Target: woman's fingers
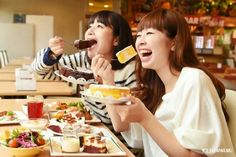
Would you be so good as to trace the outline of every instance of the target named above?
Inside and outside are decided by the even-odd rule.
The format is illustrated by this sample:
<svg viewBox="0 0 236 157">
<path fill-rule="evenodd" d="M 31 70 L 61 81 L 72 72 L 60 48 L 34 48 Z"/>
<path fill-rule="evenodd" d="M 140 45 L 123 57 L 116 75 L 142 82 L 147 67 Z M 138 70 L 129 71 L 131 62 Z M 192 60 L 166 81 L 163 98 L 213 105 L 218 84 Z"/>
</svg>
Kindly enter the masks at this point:
<svg viewBox="0 0 236 157">
<path fill-rule="evenodd" d="M 102 77 L 104 75 L 105 71 L 111 68 L 111 66 L 109 62 L 101 55 L 96 55 L 98 56 L 95 56 L 92 60 L 91 68 L 93 72 L 96 76 L 100 76 Z"/>
<path fill-rule="evenodd" d="M 49 48 L 58 56 L 63 53 L 64 53 L 64 42 L 63 38 L 57 36 L 55 37 L 50 39 L 49 42 Z"/>
</svg>

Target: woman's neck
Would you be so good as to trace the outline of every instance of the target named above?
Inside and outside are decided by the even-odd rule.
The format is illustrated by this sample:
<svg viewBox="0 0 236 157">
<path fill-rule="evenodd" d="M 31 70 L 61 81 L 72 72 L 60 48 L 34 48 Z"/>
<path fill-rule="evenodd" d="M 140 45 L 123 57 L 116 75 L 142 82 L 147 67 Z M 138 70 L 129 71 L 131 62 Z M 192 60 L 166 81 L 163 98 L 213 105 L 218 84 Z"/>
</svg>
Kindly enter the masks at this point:
<svg viewBox="0 0 236 157">
<path fill-rule="evenodd" d="M 157 73 L 162 81 L 165 87 L 165 89 L 166 93 L 171 92 L 175 86 L 176 83 L 179 77 L 180 72 L 179 72 L 175 70 L 174 69 L 172 73 L 169 68 L 165 69 L 161 69 L 163 70 L 157 72 Z"/>
</svg>

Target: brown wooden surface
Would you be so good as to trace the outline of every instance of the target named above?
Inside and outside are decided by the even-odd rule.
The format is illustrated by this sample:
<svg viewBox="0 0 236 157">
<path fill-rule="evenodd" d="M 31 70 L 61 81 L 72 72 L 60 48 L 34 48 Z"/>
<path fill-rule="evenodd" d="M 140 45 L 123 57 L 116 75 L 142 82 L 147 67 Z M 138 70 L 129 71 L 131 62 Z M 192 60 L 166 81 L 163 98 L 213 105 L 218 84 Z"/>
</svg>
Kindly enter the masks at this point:
<svg viewBox="0 0 236 157">
<path fill-rule="evenodd" d="M 35 95 L 40 95 L 49 96 L 51 95 L 56 96 L 71 95 L 73 94 L 73 90 L 72 87 L 69 87 L 67 82 L 36 82 L 36 90 L 28 91 L 16 91 L 15 84 L 15 82 L 6 81 L 2 82 L 1 80 L 0 85 L 0 96 L 18 96 Z"/>
<path fill-rule="evenodd" d="M 15 73 L 10 73 L 12 72 L 6 73 L 8 72 L 4 73 L 0 73 L 0 81 L 9 81 L 10 82 L 11 81 L 15 81 L 16 80 Z M 55 81 L 53 82 L 62 81 L 60 80 L 52 80 L 39 78 L 41 77 L 39 75 L 35 74 L 36 81 L 41 82 L 50 82 Z"/>
<path fill-rule="evenodd" d="M 0 69 L 0 73 L 15 73 L 15 69 L 18 68 L 22 67 L 20 66 L 14 66 L 8 65 Z"/>
<path fill-rule="evenodd" d="M 20 65 L 20 66 L 24 64 L 31 64 L 33 60 L 33 58 L 29 58 L 25 57 L 26 58 L 18 58 L 10 60 L 9 64 L 14 65 Z"/>
<path fill-rule="evenodd" d="M 7 110 L 21 111 L 21 105 L 25 104 L 26 103 L 30 100 L 24 99 L 0 99 L 0 111 Z M 96 126 L 104 128 L 108 130 L 117 142 L 126 153 L 127 154 L 126 157 L 134 157 L 134 156 L 125 146 L 117 137 L 115 137 L 113 133 L 111 133 L 105 125 L 101 123 L 100 123 L 96 125 Z M 71 98 L 69 99 L 44 99 L 44 102 L 53 102 L 57 101 L 62 102 L 74 102 L 80 100 L 79 98 Z M 49 146 L 45 148 L 37 157 L 50 157 Z M 0 131 L 6 130 L 14 128 L 19 127 L 19 125 L 0 125 Z M 0 147 L 1 157 L 10 157 L 9 153 L 4 149 L 5 148 Z"/>
</svg>

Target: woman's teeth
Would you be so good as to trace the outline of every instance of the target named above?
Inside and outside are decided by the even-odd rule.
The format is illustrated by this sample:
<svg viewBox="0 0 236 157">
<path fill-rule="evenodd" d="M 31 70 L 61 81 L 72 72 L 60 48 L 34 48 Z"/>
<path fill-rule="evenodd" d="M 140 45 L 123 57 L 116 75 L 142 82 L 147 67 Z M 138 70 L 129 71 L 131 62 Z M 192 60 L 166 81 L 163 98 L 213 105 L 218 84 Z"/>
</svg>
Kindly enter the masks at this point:
<svg viewBox="0 0 236 157">
<path fill-rule="evenodd" d="M 143 57 L 151 55 L 153 53 L 150 51 L 146 51 L 144 52 L 145 51 L 141 52 L 141 54 Z"/>
</svg>

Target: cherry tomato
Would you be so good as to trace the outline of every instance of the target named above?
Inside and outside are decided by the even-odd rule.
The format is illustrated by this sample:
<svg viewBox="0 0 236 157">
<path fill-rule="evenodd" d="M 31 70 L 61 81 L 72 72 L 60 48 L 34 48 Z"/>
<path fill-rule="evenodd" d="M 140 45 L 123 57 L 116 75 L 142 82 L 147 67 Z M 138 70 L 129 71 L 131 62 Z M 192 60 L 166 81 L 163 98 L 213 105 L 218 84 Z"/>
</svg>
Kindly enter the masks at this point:
<svg viewBox="0 0 236 157">
<path fill-rule="evenodd" d="M 46 144 L 45 143 L 45 141 L 42 137 L 38 137 L 36 140 L 36 144 L 39 146 Z"/>
<path fill-rule="evenodd" d="M 8 142 L 8 146 L 12 148 L 17 148 L 19 145 L 16 139 L 12 139 Z"/>
</svg>

